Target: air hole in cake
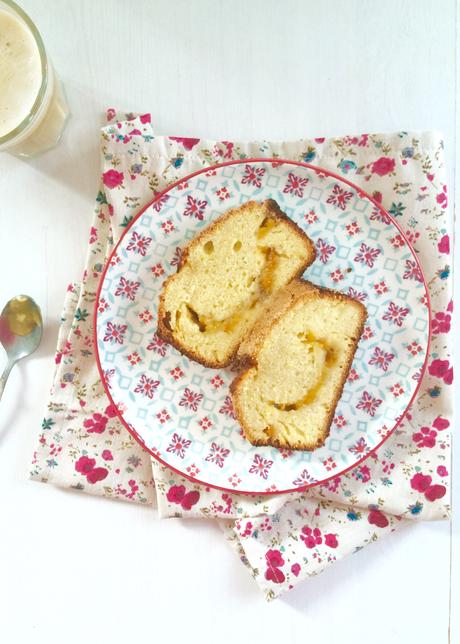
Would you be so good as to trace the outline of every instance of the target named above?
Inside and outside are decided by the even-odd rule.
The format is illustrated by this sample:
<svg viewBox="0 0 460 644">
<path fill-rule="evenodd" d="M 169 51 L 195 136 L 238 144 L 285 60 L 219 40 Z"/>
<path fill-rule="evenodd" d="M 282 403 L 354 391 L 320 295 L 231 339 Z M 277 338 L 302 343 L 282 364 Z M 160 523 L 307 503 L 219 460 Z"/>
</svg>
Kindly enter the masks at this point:
<svg viewBox="0 0 460 644">
<path fill-rule="evenodd" d="M 242 243 L 239 239 L 238 242 L 237 240 L 233 246 L 233 251 L 237 252 L 240 251 L 240 250 L 242 246 Z"/>
<path fill-rule="evenodd" d="M 206 327 L 201 321 L 198 314 L 187 304 L 186 306 L 189 317 L 191 321 L 199 327 L 200 332 L 204 332 L 206 329 Z"/>
<path fill-rule="evenodd" d="M 211 240 L 207 242 L 206 242 L 203 247 L 205 253 L 209 255 L 213 253 L 214 251 L 214 245 L 212 241 Z"/>
</svg>

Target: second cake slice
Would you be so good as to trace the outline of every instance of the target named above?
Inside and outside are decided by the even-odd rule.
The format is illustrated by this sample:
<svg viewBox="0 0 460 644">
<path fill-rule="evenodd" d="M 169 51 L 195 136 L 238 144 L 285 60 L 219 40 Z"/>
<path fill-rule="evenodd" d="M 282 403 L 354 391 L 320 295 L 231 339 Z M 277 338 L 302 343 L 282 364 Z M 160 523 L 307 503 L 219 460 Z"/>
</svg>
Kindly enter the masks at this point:
<svg viewBox="0 0 460 644">
<path fill-rule="evenodd" d="M 231 363 L 241 342 L 245 338 L 257 319 L 267 298 L 302 273 L 315 259 L 315 246 L 304 232 L 282 212 L 275 201 L 267 200 L 261 203 L 250 201 L 224 214 L 190 242 L 183 252 L 178 272 L 165 281 L 160 298 L 158 321 L 158 335 L 182 352 L 205 366 L 222 367 Z"/>
<path fill-rule="evenodd" d="M 232 397 L 236 415 L 248 440 L 255 445 L 268 445 L 293 449 L 312 450 L 323 444 L 326 438 L 354 356 L 367 314 L 364 305 L 344 294 L 315 286 L 302 280 L 295 280 L 274 296 L 247 339 L 241 344 L 238 355 L 244 371 L 231 383 Z"/>
</svg>

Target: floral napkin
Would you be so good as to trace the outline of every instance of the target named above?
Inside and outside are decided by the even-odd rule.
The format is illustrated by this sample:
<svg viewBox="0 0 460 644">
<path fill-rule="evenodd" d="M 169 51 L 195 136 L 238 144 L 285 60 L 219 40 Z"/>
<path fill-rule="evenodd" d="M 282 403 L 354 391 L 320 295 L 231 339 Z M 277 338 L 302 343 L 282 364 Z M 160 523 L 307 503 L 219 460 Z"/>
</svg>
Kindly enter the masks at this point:
<svg viewBox="0 0 460 644">
<path fill-rule="evenodd" d="M 365 134 L 332 139 L 319 138 L 277 143 L 265 142 L 240 143 L 154 135 L 149 115 L 120 115 L 108 110 L 108 124 L 101 132 L 101 179 L 82 282 L 69 285 L 59 333 L 52 390 L 33 460 L 31 478 L 107 497 L 151 504 L 156 500 L 160 517 L 213 517 L 269 600 L 306 578 L 320 572 L 331 563 L 415 519 L 434 520 L 449 517 L 450 433 L 453 371 L 450 356 L 451 301 L 450 240 L 452 221 L 448 207 L 442 138 L 434 132 L 400 132 L 392 134 Z M 417 252 L 428 283 L 433 313 L 432 335 L 428 366 L 416 399 L 404 421 L 379 450 L 352 471 L 306 491 L 268 496 L 252 496 L 225 492 L 193 483 L 152 459 L 127 433 L 106 397 L 95 363 L 93 341 L 93 311 L 99 279 L 110 252 L 133 217 L 168 185 L 201 168 L 227 160 L 253 157 L 274 157 L 309 162 L 345 176 L 371 194 L 396 218 Z M 408 361 L 423 350 L 416 337 L 406 348 Z M 417 277 L 409 265 L 403 276 L 408 284 Z M 396 249 L 402 240 L 397 233 L 390 240 Z M 396 386 L 388 394 L 396 400 L 401 393 Z M 376 282 L 375 289 L 385 293 L 384 280 Z M 144 310 L 145 322 L 152 320 L 150 310 Z M 159 264 L 151 269 L 161 275 L 164 268 Z M 188 475 L 198 475 L 198 469 L 191 466 Z M 229 479 L 229 489 L 239 483 Z M 328 260 L 334 271 L 334 256 Z M 339 416 L 335 421 L 347 425 Z"/>
</svg>

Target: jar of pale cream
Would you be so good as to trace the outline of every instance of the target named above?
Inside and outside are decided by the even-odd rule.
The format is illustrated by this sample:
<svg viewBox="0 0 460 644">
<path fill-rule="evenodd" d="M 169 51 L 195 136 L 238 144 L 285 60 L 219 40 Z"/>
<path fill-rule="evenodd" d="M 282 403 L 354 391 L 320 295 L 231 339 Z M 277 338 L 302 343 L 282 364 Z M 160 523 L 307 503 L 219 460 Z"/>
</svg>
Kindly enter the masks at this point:
<svg viewBox="0 0 460 644">
<path fill-rule="evenodd" d="M 0 0 L 0 151 L 6 151 L 16 155 L 28 157 L 53 147 L 59 141 L 69 113 L 68 106 L 61 86 L 48 57 L 38 30 L 28 16 L 11 0 Z"/>
</svg>

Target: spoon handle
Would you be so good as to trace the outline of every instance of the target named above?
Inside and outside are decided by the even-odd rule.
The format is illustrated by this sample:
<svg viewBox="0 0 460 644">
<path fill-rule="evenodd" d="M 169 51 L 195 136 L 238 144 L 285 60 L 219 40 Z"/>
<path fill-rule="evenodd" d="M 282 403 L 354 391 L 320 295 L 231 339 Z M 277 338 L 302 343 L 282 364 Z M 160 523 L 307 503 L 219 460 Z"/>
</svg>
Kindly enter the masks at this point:
<svg viewBox="0 0 460 644">
<path fill-rule="evenodd" d="M 14 360 L 9 360 L 5 367 L 4 371 L 0 377 L 0 401 L 2 396 L 2 395 L 8 378 L 12 368 L 14 365 L 16 361 Z"/>
</svg>

